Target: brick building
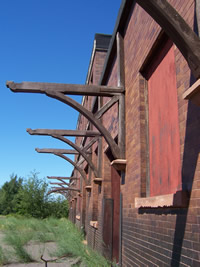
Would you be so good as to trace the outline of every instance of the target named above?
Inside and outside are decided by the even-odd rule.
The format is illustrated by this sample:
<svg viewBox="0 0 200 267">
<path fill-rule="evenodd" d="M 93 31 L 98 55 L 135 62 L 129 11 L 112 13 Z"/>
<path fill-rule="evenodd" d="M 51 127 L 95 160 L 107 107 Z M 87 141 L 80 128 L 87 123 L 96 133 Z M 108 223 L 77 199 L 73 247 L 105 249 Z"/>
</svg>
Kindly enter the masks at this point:
<svg viewBox="0 0 200 267">
<path fill-rule="evenodd" d="M 84 230 L 88 244 L 111 260 L 115 260 L 122 266 L 200 266 L 200 258 L 200 139 L 200 41 L 197 36 L 200 29 L 200 0 L 165 1 L 123 0 L 121 5 L 112 36 L 101 34 L 96 34 L 85 86 L 32 83 L 16 84 L 8 81 L 7 86 L 14 91 L 44 93 L 65 103 L 80 111 L 77 127 L 75 144 L 70 144 L 79 152 L 74 163 L 62 155 L 67 152 L 54 150 L 54 154 L 61 156 L 71 162 L 75 168 L 71 175 L 70 194 L 70 218 L 76 225 Z M 68 143 L 62 136 L 66 136 L 70 132 L 38 129 L 28 133 L 35 134 L 50 135 Z M 83 94 L 82 106 L 65 96 L 65 94 Z"/>
<path fill-rule="evenodd" d="M 117 35 L 119 31 L 124 44 L 125 125 L 125 161 L 115 162 L 110 148 L 104 138 L 100 137 L 89 149 L 91 158 L 98 172 L 97 178 L 87 162 L 79 156 L 75 159 L 85 171 L 87 175 L 87 182 L 80 178 L 81 193 L 71 200 L 72 210 L 77 209 L 72 220 L 78 225 L 84 227 L 88 244 L 113 260 L 120 261 L 123 266 L 200 266 L 200 163 L 199 159 L 200 137 L 199 127 L 200 121 L 200 109 L 191 100 L 187 101 L 183 98 L 184 92 L 191 87 L 195 80 L 186 61 L 177 47 L 160 26 L 137 4 L 133 1 L 123 1 L 119 13 L 112 37 L 96 34 L 86 82 L 95 85 L 119 86 L 119 65 L 117 44 Z M 99 119 L 117 143 L 119 139 L 119 100 L 110 107 Z M 170 3 L 196 32 L 198 28 L 195 1 L 175 1 L 171 0 Z M 107 97 L 85 96 L 81 104 L 94 114 L 113 98 Z M 77 130 L 95 130 L 94 126 L 81 114 L 77 124 Z M 78 137 L 75 143 L 84 148 L 94 137 Z M 80 176 L 76 169 L 72 175 Z"/>
</svg>

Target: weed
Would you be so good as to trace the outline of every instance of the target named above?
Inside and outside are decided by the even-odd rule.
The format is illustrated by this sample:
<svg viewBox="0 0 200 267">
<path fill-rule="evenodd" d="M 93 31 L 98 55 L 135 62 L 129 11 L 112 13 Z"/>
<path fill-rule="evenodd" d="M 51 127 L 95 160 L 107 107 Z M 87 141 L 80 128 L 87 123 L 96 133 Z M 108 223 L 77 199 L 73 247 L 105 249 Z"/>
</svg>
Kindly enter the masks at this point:
<svg viewBox="0 0 200 267">
<path fill-rule="evenodd" d="M 33 260 L 30 255 L 29 255 L 24 247 L 25 244 L 31 239 L 30 236 L 23 234 L 20 233 L 15 231 L 10 231 L 6 234 L 5 238 L 5 242 L 14 249 L 16 257 L 18 258 L 20 262 L 32 262 Z"/>
<path fill-rule="evenodd" d="M 52 254 L 51 252 L 50 256 L 61 258 L 67 258 L 71 257 L 79 260 L 80 264 L 75 262 L 75 265 L 79 266 L 81 265 L 91 267 L 95 266 L 104 267 L 110 267 L 111 265 L 107 260 L 98 253 L 83 244 L 83 234 L 78 230 L 76 226 L 66 219 L 58 219 L 52 218 L 41 220 L 32 218 L 14 217 L 10 217 L 1 220 L 0 225 L 0 230 L 4 232 L 5 237 L 5 241 L 8 245 L 14 249 L 15 254 L 19 261 L 24 262 L 29 262 L 33 261 L 32 257 L 28 253 L 24 247 L 30 242 L 42 243 L 44 244 L 50 241 L 56 242 L 57 250 Z M 0 252 L 0 262 L 2 257 L 4 261 L 2 249 Z"/>
<path fill-rule="evenodd" d="M 1 246 L 0 247 L 0 265 L 3 265 L 8 263 L 8 260 Z"/>
</svg>

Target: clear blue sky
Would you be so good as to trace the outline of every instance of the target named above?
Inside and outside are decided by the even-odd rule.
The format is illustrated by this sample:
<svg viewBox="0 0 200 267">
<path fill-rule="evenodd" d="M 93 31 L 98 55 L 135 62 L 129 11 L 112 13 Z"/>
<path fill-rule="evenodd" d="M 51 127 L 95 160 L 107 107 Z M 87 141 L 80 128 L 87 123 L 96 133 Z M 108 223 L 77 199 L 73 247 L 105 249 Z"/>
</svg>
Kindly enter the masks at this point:
<svg viewBox="0 0 200 267">
<path fill-rule="evenodd" d="M 85 84 L 95 33 L 112 34 L 116 21 L 121 2 L 121 0 L 80 0 L 76 1 L 62 0 L 0 0 L 0 91 L 0 140 L 1 144 L 0 153 L 0 187 L 9 179 L 12 173 L 22 177 L 27 177 L 31 171 L 35 170 L 40 173 L 40 178 L 49 175 L 70 176 L 73 167 L 62 159 L 50 154 L 40 154 L 35 152 L 35 148 L 67 148 L 67 145 L 50 137 L 40 136 L 32 136 L 26 133 L 26 128 L 75 129 L 78 115 L 76 111 L 64 104 L 47 96 L 38 94 L 13 93 L 4 85 L 8 79 L 16 82 L 27 81 L 68 83 Z"/>
</svg>

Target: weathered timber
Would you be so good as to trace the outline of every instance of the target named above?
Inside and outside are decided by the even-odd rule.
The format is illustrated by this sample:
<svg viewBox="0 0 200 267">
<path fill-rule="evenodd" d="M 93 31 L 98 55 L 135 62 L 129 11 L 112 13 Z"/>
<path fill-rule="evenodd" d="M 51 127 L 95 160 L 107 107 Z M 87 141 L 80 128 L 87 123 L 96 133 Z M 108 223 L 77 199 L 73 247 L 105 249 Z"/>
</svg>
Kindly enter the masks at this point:
<svg viewBox="0 0 200 267">
<path fill-rule="evenodd" d="M 63 155 L 62 153 L 57 152 L 55 151 L 59 151 L 63 149 L 42 149 L 36 148 L 35 150 L 39 153 L 50 153 L 60 157 L 64 159 L 70 163 L 78 170 L 82 177 L 85 181 L 86 182 L 87 182 L 87 178 L 85 173 L 83 169 L 82 169 L 74 162 L 69 158 L 68 157 Z"/>
<path fill-rule="evenodd" d="M 74 148 L 77 152 L 77 153 L 72 150 L 56 149 L 44 149 L 40 150 L 36 149 L 37 152 L 42 153 L 54 153 L 69 154 L 78 154 L 80 153 L 85 159 L 88 163 L 94 173 L 95 177 L 99 176 L 98 175 L 97 170 L 91 159 L 87 156 L 86 152 L 85 152 L 79 147 L 71 141 L 68 139 L 62 136 L 53 134 L 49 136 L 53 136 L 51 137 L 58 139 L 66 143 Z M 34 135 L 43 135 L 42 128 L 41 130 L 40 128 L 38 132 L 36 128 L 36 130 L 34 130 Z"/>
<path fill-rule="evenodd" d="M 197 105 L 200 106 L 200 79 L 198 79 L 191 87 L 184 92 L 183 97 L 184 99 L 188 99 L 190 100 Z"/>
<path fill-rule="evenodd" d="M 89 142 L 86 146 L 82 147 L 81 145 L 81 150 L 82 148 L 85 152 L 100 138 L 98 137 L 94 137 L 93 139 L 89 141 Z"/>
<path fill-rule="evenodd" d="M 68 185 L 69 187 L 70 183 L 66 183 L 54 182 L 50 182 L 51 185 L 58 185 L 63 186 Z"/>
<path fill-rule="evenodd" d="M 71 187 L 66 188 L 54 187 L 55 190 L 61 190 L 66 191 L 64 190 L 69 191 L 67 190 L 71 191 L 75 191 L 80 192 L 80 189 L 76 188 L 69 188 Z"/>
<path fill-rule="evenodd" d="M 58 179 L 66 180 L 70 180 L 75 179 L 73 180 L 77 180 L 80 178 L 74 177 L 68 177 L 54 176 L 47 176 L 48 179 L 56 179 L 60 180 Z"/>
<path fill-rule="evenodd" d="M 76 136 L 85 137 L 83 136 L 90 137 L 94 137 L 99 136 L 102 134 L 96 131 L 95 131 L 87 130 L 89 131 L 73 130 L 63 130 L 45 129 L 37 129 L 33 130 L 29 128 L 28 127 L 27 132 L 31 135 L 46 135 L 50 136 L 54 135 L 67 136 Z"/>
<path fill-rule="evenodd" d="M 60 184 L 63 184 L 67 186 L 70 186 L 71 183 L 68 183 L 61 179 L 56 179 L 62 183 Z"/>
<path fill-rule="evenodd" d="M 95 118 L 100 119 L 103 115 L 103 114 L 109 110 L 115 103 L 119 101 L 119 96 L 113 96 L 111 100 L 110 100 L 102 107 L 95 113 Z"/>
<path fill-rule="evenodd" d="M 200 40 L 196 34 L 179 14 L 166 0 L 150 0 L 146 1 L 142 0 L 135 0 L 155 21 L 161 26 L 171 39 L 176 45 L 186 60 L 193 74 L 197 79 L 200 78 Z"/>
<path fill-rule="evenodd" d="M 77 150 L 77 152 L 83 156 L 83 157 L 87 162 L 90 167 L 94 173 L 95 177 L 99 176 L 98 175 L 97 170 L 91 159 L 88 157 L 86 153 L 88 153 L 82 150 L 82 149 L 72 142 L 66 138 L 61 136 L 56 135 L 52 135 L 52 137 L 56 138 L 66 143 L 71 146 L 76 150 Z"/>
<path fill-rule="evenodd" d="M 64 188 L 66 189 L 60 188 L 58 187 L 57 189 L 53 189 L 51 190 L 47 193 L 48 195 L 52 193 L 56 193 L 60 192 L 61 193 L 62 192 L 63 193 L 67 191 L 75 191 L 80 192 L 81 190 L 80 189 L 72 188 Z"/>
<path fill-rule="evenodd" d="M 45 94 L 60 101 L 66 104 L 67 104 L 78 111 L 88 119 L 101 133 L 104 137 L 110 147 L 111 150 L 114 158 L 120 158 L 120 150 L 118 146 L 114 140 L 111 135 L 108 131 L 99 120 L 94 117 L 94 115 L 80 104 L 74 100 L 67 96 L 57 92 L 49 91 Z"/>
<path fill-rule="evenodd" d="M 74 162 L 69 158 L 68 157 L 63 155 L 64 154 L 54 153 L 54 155 L 58 156 L 64 159 L 70 163 L 78 170 L 82 177 L 85 181 L 86 184 L 87 182 L 87 178 L 84 170 L 81 168 Z"/>
<path fill-rule="evenodd" d="M 48 91 L 48 90 L 56 92 L 60 92 L 64 94 L 73 95 L 79 95 L 98 96 L 108 96 L 119 95 L 123 92 L 123 88 L 113 87 L 104 86 L 98 85 L 85 85 L 71 84 L 51 83 L 31 82 L 27 82 L 15 83 L 9 80 L 6 84 L 8 88 L 9 88 L 14 92 L 26 92 L 28 91 L 32 93 L 44 93 Z"/>
<path fill-rule="evenodd" d="M 55 148 L 48 149 L 46 148 L 42 149 L 36 148 L 35 150 L 39 153 L 50 153 L 55 154 L 53 153 L 68 154 L 79 154 L 76 150 L 64 149 L 53 149 Z"/>
<path fill-rule="evenodd" d="M 125 130 L 125 94 L 121 94 L 121 95 L 119 98 L 119 118 L 118 137 L 118 143 L 120 150 L 120 158 L 124 159 L 125 157 L 125 135 L 126 137 Z M 118 75 L 118 86 L 120 86 L 125 87 L 125 83 L 124 62 L 124 42 L 122 37 L 118 31 L 117 36 L 117 57 L 118 71 L 117 69 Z"/>
<path fill-rule="evenodd" d="M 87 118 L 101 133 L 104 137 L 111 149 L 114 158 L 119 158 L 120 156 L 120 151 L 118 146 L 107 129 L 105 128 L 99 120 L 94 117 L 94 115 L 80 104 L 71 98 L 65 95 L 61 92 L 53 90 L 43 88 L 44 91 L 39 91 L 35 90 L 25 89 L 25 84 L 23 84 L 23 91 L 18 90 L 18 92 L 29 92 L 44 93 L 48 96 L 56 99 L 70 106 L 75 109 Z M 8 87 L 15 92 L 18 84 L 16 84 L 13 82 L 7 82 L 7 87 Z M 119 88 L 117 88 L 118 91 L 122 90 Z"/>
</svg>

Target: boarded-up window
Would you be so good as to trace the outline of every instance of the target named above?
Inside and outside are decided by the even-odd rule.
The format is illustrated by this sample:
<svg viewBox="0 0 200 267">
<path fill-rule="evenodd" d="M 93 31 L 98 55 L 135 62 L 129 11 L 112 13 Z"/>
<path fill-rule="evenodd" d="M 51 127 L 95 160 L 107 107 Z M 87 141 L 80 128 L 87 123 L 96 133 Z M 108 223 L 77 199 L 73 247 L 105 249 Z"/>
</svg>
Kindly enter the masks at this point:
<svg viewBox="0 0 200 267">
<path fill-rule="evenodd" d="M 156 54 L 148 69 L 147 75 L 148 85 L 149 125 L 149 165 L 150 187 L 150 196 L 154 196 L 159 195 L 173 193 L 180 189 L 181 180 L 180 167 L 180 139 L 179 135 L 178 110 L 175 63 L 174 48 L 171 40 L 168 40 Z"/>
</svg>

